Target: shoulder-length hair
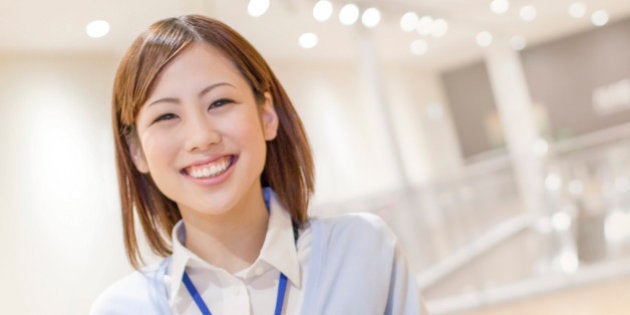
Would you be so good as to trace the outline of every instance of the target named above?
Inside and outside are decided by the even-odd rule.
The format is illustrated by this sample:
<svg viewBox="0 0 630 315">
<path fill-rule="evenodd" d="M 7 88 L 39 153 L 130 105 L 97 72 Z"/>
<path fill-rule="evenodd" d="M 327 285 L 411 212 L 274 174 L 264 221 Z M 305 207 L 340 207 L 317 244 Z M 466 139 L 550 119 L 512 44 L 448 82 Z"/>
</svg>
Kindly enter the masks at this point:
<svg viewBox="0 0 630 315">
<path fill-rule="evenodd" d="M 216 20 L 196 14 L 161 20 L 155 23 L 134 41 L 119 65 L 114 84 L 112 104 L 112 113 L 116 160 L 121 204 L 125 246 L 128 259 L 134 268 L 139 268 L 144 263 L 136 235 L 136 221 L 139 221 L 151 249 L 155 254 L 166 256 L 172 253 L 170 237 L 173 227 L 182 217 L 176 203 L 161 193 L 149 175 L 139 172 L 133 164 L 129 149 L 130 141 L 136 136 L 135 123 L 139 110 L 149 97 L 157 77 L 170 60 L 192 43 L 206 43 L 221 51 L 236 67 L 249 84 L 257 101 L 264 101 L 264 93 L 270 92 L 279 121 L 277 135 L 274 140 L 267 142 L 266 162 L 261 177 L 261 185 L 272 187 L 281 204 L 290 212 L 294 224 L 301 225 L 306 221 L 308 202 L 314 188 L 313 161 L 303 125 L 284 89 L 266 62 L 251 44 L 230 27 Z"/>
</svg>

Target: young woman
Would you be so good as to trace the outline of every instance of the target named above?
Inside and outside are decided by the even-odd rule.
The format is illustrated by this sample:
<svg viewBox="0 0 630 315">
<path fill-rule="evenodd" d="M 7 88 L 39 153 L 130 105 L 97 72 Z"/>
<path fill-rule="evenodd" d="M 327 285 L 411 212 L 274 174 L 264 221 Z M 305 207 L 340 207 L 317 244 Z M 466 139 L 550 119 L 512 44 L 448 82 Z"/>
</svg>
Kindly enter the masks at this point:
<svg viewBox="0 0 630 315">
<path fill-rule="evenodd" d="M 113 91 L 113 120 L 125 242 L 128 258 L 137 271 L 114 284 L 95 301 L 91 314 L 422 314 L 419 295 L 395 238 L 382 221 L 373 215 L 359 214 L 323 219 L 307 218 L 308 199 L 313 191 L 313 162 L 302 124 L 283 88 L 259 53 L 235 31 L 220 22 L 201 16 L 192 15 L 158 21 L 136 39 L 119 66 Z M 135 233 L 138 220 L 152 251 L 165 258 L 159 263 L 144 267 Z"/>
</svg>

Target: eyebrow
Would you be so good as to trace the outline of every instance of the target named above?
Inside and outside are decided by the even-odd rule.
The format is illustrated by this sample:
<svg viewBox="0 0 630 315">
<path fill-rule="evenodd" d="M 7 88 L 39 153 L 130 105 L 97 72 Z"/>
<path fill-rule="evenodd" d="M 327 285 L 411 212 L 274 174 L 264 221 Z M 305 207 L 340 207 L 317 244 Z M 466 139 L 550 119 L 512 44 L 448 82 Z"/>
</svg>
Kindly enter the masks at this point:
<svg viewBox="0 0 630 315">
<path fill-rule="evenodd" d="M 213 84 L 206 87 L 198 93 L 198 97 L 200 97 L 200 98 L 207 93 L 216 88 L 222 86 L 230 86 L 235 88 L 235 86 L 229 83 L 225 82 L 221 82 L 219 83 Z M 175 103 L 179 103 L 179 99 L 171 97 L 167 97 L 165 98 L 161 98 L 157 100 L 153 101 L 146 106 L 149 106 L 158 103 L 164 102 Z"/>
</svg>

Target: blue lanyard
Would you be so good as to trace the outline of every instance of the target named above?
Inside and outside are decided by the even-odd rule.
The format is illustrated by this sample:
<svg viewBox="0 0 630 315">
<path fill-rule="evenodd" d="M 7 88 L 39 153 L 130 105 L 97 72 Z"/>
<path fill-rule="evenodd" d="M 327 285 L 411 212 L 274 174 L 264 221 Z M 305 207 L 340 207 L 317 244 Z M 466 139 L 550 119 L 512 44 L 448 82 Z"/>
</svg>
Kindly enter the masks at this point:
<svg viewBox="0 0 630 315">
<path fill-rule="evenodd" d="M 182 280 L 191 296 L 195 302 L 199 309 L 203 315 L 211 315 L 211 313 L 201 296 L 188 275 L 186 271 L 185 273 L 184 271 Z M 281 315 L 284 302 L 287 282 L 287 276 L 280 272 L 279 280 L 276 303 L 274 315 Z M 264 200 L 268 210 L 269 208 L 270 197 L 266 192 L 264 195 Z M 294 239 L 297 244 L 298 233 L 296 225 L 293 225 Z"/>
<path fill-rule="evenodd" d="M 183 281 L 187 289 L 198 307 L 203 315 L 211 315 L 210 311 L 202 298 L 186 272 L 184 272 L 183 277 Z M 282 272 L 279 278 L 279 282 L 276 303 L 274 315 L 281 315 L 284 302 L 285 292 L 286 292 L 287 278 Z"/>
</svg>

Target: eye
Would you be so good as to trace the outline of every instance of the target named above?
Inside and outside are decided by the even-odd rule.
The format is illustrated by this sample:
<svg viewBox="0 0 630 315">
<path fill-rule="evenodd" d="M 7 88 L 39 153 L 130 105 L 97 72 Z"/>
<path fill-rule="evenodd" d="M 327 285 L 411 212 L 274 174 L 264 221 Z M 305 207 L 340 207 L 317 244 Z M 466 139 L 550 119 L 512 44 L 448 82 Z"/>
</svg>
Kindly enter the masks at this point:
<svg viewBox="0 0 630 315">
<path fill-rule="evenodd" d="M 228 104 L 233 103 L 233 100 L 224 98 L 222 99 L 220 99 L 210 104 L 209 109 L 220 107 L 221 107 Z"/>
<path fill-rule="evenodd" d="M 173 119 L 177 117 L 175 114 L 170 113 L 166 113 L 166 114 L 161 115 L 154 120 L 153 123 L 157 123 L 157 122 L 169 120 Z"/>
</svg>

